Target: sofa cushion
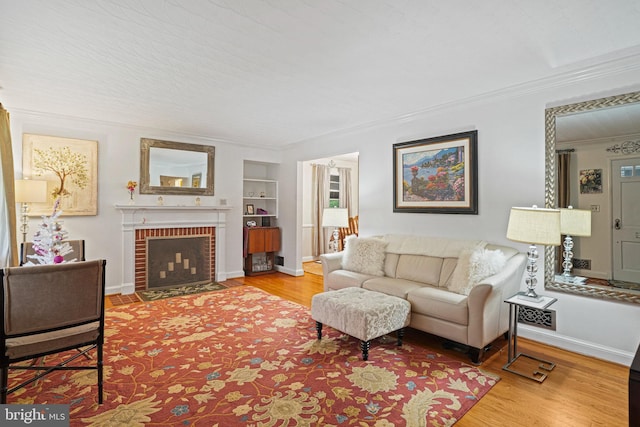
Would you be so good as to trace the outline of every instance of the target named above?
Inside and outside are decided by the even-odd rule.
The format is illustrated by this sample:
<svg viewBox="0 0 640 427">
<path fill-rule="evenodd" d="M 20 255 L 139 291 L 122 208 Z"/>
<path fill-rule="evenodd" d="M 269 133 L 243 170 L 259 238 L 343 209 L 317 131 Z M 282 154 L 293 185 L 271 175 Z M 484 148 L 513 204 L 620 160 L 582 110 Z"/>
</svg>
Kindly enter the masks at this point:
<svg viewBox="0 0 640 427">
<path fill-rule="evenodd" d="M 465 249 L 459 255 L 457 264 L 451 276 L 447 289 L 452 292 L 463 295 L 468 285 L 470 265 L 470 259 L 474 249 Z"/>
<path fill-rule="evenodd" d="M 438 286 L 445 288 L 449 285 L 453 271 L 454 271 L 457 264 L 458 258 L 444 258 L 440 275 L 440 278 Z"/>
<path fill-rule="evenodd" d="M 453 292 L 464 295 L 468 295 L 474 287 L 484 279 L 502 270 L 506 264 L 507 258 L 501 250 L 490 250 L 483 247 L 479 247 L 473 250 L 464 250 L 460 255 L 457 266 L 453 273 L 448 289 Z"/>
<path fill-rule="evenodd" d="M 375 277 L 363 282 L 362 288 L 383 293 L 401 298 L 406 299 L 408 292 L 421 287 L 419 283 L 413 281 L 383 277 Z"/>
<path fill-rule="evenodd" d="M 468 314 L 467 297 L 444 289 L 425 286 L 410 290 L 407 295 L 407 299 L 411 304 L 413 312 L 462 325 L 468 325 Z"/>
<path fill-rule="evenodd" d="M 396 278 L 415 281 L 432 285 L 438 286 L 439 282 L 443 259 L 438 257 L 425 256 L 419 255 L 404 255 L 404 254 L 399 257 L 396 273 Z"/>
<path fill-rule="evenodd" d="M 396 277 L 397 266 L 400 255 L 396 254 L 389 253 L 387 252 L 385 256 L 384 269 L 384 276 L 394 278 Z"/>
<path fill-rule="evenodd" d="M 349 287 L 362 287 L 363 282 L 376 276 L 373 276 L 364 274 L 346 270 L 336 270 L 329 273 L 328 280 L 324 279 L 330 284 L 329 288 L 335 290 L 344 288 Z"/>
<path fill-rule="evenodd" d="M 351 236 L 346 239 L 346 245 L 343 257 L 343 268 L 355 272 L 377 276 L 384 276 L 384 271 L 385 250 L 387 242 L 378 238 L 366 238 Z"/>
<path fill-rule="evenodd" d="M 445 258 L 457 258 L 463 249 L 472 249 L 481 244 L 486 246 L 486 242 L 477 240 L 462 240 L 440 237 L 429 237 L 413 235 L 402 235 L 388 234 L 383 237 L 388 242 L 387 253 L 419 255 L 424 255 Z"/>
<path fill-rule="evenodd" d="M 469 285 L 474 286 L 482 280 L 495 274 L 504 268 L 506 262 L 506 258 L 503 252 L 499 250 L 477 249 L 479 250 L 474 251 L 470 258 L 469 275 Z M 467 294 L 470 292 L 470 288 Z"/>
</svg>

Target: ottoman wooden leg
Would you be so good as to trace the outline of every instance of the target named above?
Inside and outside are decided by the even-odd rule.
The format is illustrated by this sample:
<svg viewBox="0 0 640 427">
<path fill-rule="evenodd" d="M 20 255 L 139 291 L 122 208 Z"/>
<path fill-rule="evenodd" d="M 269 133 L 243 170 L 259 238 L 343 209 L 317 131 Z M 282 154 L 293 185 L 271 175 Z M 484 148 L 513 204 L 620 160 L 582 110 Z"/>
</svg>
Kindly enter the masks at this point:
<svg viewBox="0 0 640 427">
<path fill-rule="evenodd" d="M 402 340 L 404 336 L 405 328 L 400 328 L 402 329 L 397 330 L 397 346 L 402 346 Z"/>
<path fill-rule="evenodd" d="M 320 322 L 316 321 L 317 339 L 320 340 L 321 340 L 322 334 L 322 330 L 323 324 Z"/>
<path fill-rule="evenodd" d="M 368 354 L 370 346 L 370 341 L 361 341 L 361 347 L 363 359 L 365 361 L 369 360 L 368 359 Z"/>
</svg>

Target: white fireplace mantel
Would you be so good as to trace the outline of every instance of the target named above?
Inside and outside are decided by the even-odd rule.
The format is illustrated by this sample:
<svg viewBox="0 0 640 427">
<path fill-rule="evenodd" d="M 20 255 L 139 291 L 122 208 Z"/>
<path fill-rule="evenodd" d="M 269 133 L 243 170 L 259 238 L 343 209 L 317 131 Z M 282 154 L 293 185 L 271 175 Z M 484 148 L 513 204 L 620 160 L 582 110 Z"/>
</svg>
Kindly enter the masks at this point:
<svg viewBox="0 0 640 427">
<path fill-rule="evenodd" d="M 140 229 L 170 228 L 177 227 L 215 227 L 215 281 L 226 281 L 225 261 L 226 247 L 225 233 L 226 229 L 226 212 L 233 208 L 226 206 L 220 206 L 140 205 L 116 204 L 115 208 L 121 211 L 122 217 L 123 249 L 122 268 L 123 276 L 121 289 L 123 294 L 130 294 L 135 292 L 135 230 Z"/>
</svg>

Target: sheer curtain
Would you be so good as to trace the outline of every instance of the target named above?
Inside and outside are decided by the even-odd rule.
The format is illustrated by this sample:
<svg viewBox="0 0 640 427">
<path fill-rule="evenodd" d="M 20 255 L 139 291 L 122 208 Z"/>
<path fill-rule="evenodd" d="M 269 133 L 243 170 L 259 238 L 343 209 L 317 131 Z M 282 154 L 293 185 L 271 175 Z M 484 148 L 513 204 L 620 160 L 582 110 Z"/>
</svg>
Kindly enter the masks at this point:
<svg viewBox="0 0 640 427">
<path fill-rule="evenodd" d="M 0 267 L 10 266 L 14 266 L 18 265 L 17 248 L 16 225 L 15 195 L 14 192 L 14 176 L 13 159 L 10 129 L 9 115 L 0 102 L 0 163 L 2 171 L 0 175 L 0 229 L 7 231 L 0 233 Z"/>
<path fill-rule="evenodd" d="M 321 254 L 328 252 L 328 244 L 329 240 L 328 231 L 322 228 L 322 214 L 324 209 L 329 206 L 329 169 L 326 165 L 318 164 L 312 164 L 312 215 L 313 229 L 312 254 L 315 258 Z"/>
<path fill-rule="evenodd" d="M 343 168 L 339 167 L 338 170 L 340 186 L 340 194 L 339 203 L 341 208 L 347 208 L 348 216 L 352 218 L 352 214 L 351 207 L 352 206 L 351 199 L 352 196 L 351 191 L 352 186 L 351 179 L 351 168 Z"/>
</svg>

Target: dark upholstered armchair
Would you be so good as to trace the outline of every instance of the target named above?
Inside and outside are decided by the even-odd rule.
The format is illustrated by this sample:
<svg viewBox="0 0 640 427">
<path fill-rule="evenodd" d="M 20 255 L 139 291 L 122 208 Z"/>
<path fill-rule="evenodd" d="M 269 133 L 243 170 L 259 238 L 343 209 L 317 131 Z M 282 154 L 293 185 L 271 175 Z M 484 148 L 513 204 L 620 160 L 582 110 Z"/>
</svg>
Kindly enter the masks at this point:
<svg viewBox="0 0 640 427">
<path fill-rule="evenodd" d="M 0 306 L 2 310 L 0 321 L 0 403 L 6 403 L 7 395 L 56 370 L 77 370 L 84 369 L 97 370 L 98 400 L 102 404 L 103 372 L 104 313 L 105 277 L 106 260 L 93 260 L 52 265 L 42 265 L 6 268 L 0 271 L 2 286 L 0 294 Z M 54 366 L 43 366 L 39 364 L 15 364 L 19 362 L 73 349 L 79 349 L 63 362 Z M 43 371 L 23 383 L 8 387 L 8 370 L 23 369 Z M 95 364 L 66 366 L 80 356 L 86 356 L 95 348 L 96 352 Z"/>
<path fill-rule="evenodd" d="M 64 240 L 72 247 L 72 252 L 67 255 L 65 259 L 69 260 L 74 259 L 77 261 L 85 261 L 85 240 Z M 25 264 L 31 260 L 27 256 L 35 254 L 33 247 L 33 242 L 22 242 L 20 245 L 20 264 L 21 266 Z"/>
</svg>

